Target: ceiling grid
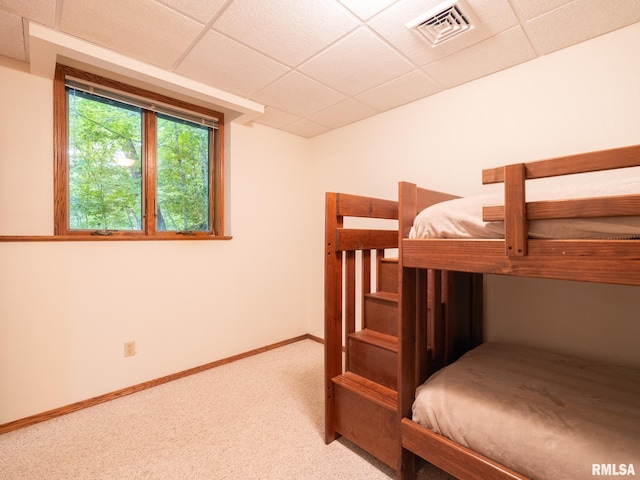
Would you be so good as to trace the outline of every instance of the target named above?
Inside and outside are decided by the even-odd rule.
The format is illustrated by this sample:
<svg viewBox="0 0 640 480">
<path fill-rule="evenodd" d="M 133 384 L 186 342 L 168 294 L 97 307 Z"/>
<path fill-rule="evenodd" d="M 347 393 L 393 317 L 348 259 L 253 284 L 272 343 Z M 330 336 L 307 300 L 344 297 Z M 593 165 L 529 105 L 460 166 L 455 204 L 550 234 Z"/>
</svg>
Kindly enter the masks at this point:
<svg viewBox="0 0 640 480">
<path fill-rule="evenodd" d="M 28 63 L 29 48 L 22 21 L 38 24 L 187 78 L 264 105 L 266 112 L 253 121 L 308 138 L 377 114 L 640 21 L 640 3 L 636 0 L 464 0 L 463 11 L 468 8 L 474 19 L 471 28 L 433 47 L 421 33 L 406 24 L 434 9 L 453 4 L 439 0 L 237 0 L 113 0 L 109 2 L 89 2 L 82 0 L 0 0 L 0 55 Z"/>
</svg>

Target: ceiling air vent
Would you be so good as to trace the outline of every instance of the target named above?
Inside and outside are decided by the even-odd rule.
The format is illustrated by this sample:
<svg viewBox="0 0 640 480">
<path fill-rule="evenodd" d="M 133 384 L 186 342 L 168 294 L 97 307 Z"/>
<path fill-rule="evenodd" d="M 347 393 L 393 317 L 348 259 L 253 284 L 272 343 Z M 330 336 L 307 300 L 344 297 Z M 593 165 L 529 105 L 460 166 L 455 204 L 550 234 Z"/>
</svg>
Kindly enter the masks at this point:
<svg viewBox="0 0 640 480">
<path fill-rule="evenodd" d="M 456 36 L 474 28 L 475 18 L 472 14 L 470 8 L 461 0 L 449 1 L 441 4 L 435 8 L 406 24 L 407 28 L 415 30 L 425 37 L 430 43 L 434 47 Z"/>
</svg>

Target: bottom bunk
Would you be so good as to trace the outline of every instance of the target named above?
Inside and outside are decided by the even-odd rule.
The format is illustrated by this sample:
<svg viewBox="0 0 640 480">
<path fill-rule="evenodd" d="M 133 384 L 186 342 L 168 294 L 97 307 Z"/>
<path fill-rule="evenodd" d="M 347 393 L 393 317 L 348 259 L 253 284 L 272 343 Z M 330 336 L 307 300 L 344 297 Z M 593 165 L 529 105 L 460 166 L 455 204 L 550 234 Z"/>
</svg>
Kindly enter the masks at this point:
<svg viewBox="0 0 640 480">
<path fill-rule="evenodd" d="M 403 447 L 461 479 L 520 479 L 533 478 L 540 480 L 589 478 L 593 475 L 609 476 L 640 474 L 640 370 L 606 365 L 577 359 L 526 347 L 495 343 L 485 343 L 465 354 L 457 361 L 437 372 L 418 388 L 412 410 L 412 420 L 403 419 L 401 430 Z"/>
</svg>

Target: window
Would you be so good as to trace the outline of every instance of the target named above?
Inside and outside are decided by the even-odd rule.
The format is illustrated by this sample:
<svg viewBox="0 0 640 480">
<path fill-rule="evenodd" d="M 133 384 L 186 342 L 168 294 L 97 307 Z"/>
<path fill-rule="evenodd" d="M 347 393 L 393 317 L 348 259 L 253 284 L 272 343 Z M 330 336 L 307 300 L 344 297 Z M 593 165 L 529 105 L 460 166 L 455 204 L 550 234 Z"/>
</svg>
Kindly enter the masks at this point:
<svg viewBox="0 0 640 480">
<path fill-rule="evenodd" d="M 80 237 L 141 238 L 166 239 L 223 237 L 223 168 L 221 143 L 223 123 L 223 114 L 58 64 L 54 85 L 55 159 L 55 234 Z"/>
</svg>

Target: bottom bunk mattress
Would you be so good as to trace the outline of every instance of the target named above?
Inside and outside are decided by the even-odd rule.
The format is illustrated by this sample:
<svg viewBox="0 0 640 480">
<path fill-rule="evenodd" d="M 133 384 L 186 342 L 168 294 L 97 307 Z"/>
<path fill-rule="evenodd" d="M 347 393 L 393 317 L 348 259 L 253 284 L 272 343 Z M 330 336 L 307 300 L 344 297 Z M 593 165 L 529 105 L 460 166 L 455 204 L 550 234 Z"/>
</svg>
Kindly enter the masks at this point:
<svg viewBox="0 0 640 480">
<path fill-rule="evenodd" d="M 606 365 L 567 357 L 531 348 L 499 343 L 485 343 L 465 354 L 459 360 L 437 372 L 417 389 L 412 419 L 423 426 L 533 479 L 543 480 L 592 478 L 593 475 L 631 473 L 640 476 L 640 370 Z"/>
</svg>

